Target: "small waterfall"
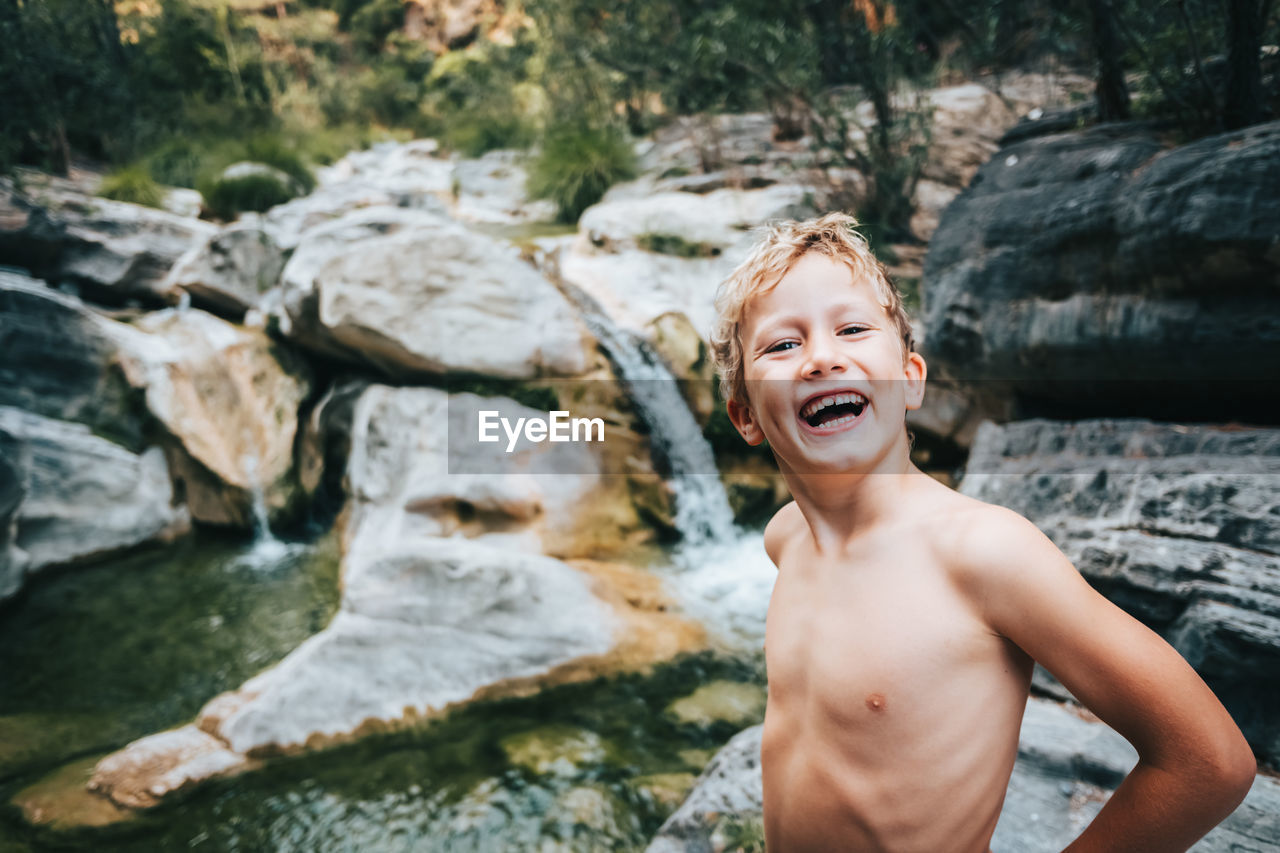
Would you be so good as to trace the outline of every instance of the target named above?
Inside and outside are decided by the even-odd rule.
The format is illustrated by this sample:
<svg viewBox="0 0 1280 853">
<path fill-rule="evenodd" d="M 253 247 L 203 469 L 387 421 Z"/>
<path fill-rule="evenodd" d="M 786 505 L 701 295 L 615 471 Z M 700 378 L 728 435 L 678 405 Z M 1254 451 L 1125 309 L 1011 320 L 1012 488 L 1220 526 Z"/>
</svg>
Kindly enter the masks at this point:
<svg viewBox="0 0 1280 853">
<path fill-rule="evenodd" d="M 242 463 L 250 484 L 251 498 L 251 507 L 254 535 L 253 547 L 241 559 L 245 562 L 260 565 L 286 556 L 291 550 L 289 545 L 275 537 L 271 530 L 265 495 L 265 490 L 258 474 L 258 456 L 251 451 L 243 456 Z"/>
<path fill-rule="evenodd" d="M 669 470 L 676 501 L 675 525 L 682 535 L 685 548 L 730 542 L 737 535 L 733 515 L 719 477 L 714 455 L 680 392 L 677 382 L 660 358 L 637 336 L 618 327 L 591 296 L 556 276 L 562 290 L 579 310 L 584 321 L 606 350 L 650 431 L 653 450 L 664 459 Z"/>
<path fill-rule="evenodd" d="M 554 253 L 536 258 L 539 267 L 576 306 L 589 329 L 600 340 L 650 430 L 653 451 L 666 459 L 676 499 L 676 525 L 684 539 L 676 551 L 665 582 L 687 613 L 708 628 L 714 642 L 734 653 L 758 654 L 764 639 L 765 616 L 777 573 L 764 548 L 761 532 L 737 528 L 717 470 L 714 456 L 668 369 L 642 339 L 618 327 L 590 295 L 562 279 Z"/>
</svg>

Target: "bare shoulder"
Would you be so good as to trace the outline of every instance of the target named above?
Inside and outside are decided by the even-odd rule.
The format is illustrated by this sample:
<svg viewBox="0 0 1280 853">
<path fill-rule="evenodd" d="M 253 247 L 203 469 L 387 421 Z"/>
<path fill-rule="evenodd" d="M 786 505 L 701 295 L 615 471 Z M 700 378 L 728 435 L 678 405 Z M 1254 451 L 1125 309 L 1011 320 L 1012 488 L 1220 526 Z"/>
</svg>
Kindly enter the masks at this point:
<svg viewBox="0 0 1280 853">
<path fill-rule="evenodd" d="M 786 544 L 803 531 L 804 518 L 796 502 L 792 500 L 778 510 L 766 526 L 764 533 L 764 545 L 768 555 L 776 567 L 780 565 L 781 555 Z"/>
<path fill-rule="evenodd" d="M 1057 546 L 1029 519 L 1013 510 L 955 493 L 934 532 L 934 541 L 939 558 L 959 588 L 984 607 L 1001 598 L 1000 593 L 1013 585 L 1034 593 L 1040 582 L 1059 575 L 1078 580 L 1078 572 Z"/>
</svg>

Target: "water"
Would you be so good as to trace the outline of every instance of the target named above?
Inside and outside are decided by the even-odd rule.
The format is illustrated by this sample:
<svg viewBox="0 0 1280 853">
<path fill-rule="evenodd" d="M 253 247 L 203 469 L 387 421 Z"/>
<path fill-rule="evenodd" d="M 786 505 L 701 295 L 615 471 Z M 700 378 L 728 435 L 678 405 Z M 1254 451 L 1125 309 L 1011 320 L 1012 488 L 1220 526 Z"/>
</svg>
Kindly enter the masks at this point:
<svg viewBox="0 0 1280 853">
<path fill-rule="evenodd" d="M 683 537 L 666 569 L 666 585 L 685 611 L 707 627 L 712 645 L 730 653 L 757 653 L 763 644 L 765 615 L 777 572 L 763 547 L 762 533 L 737 526 L 716 466 L 714 454 L 667 367 L 643 340 L 616 325 L 591 296 L 560 278 L 553 259 L 542 258 L 542 267 L 579 310 L 586 325 L 602 344 L 645 423 L 649 426 L 653 453 L 666 463 L 675 496 L 675 525 Z"/>
<path fill-rule="evenodd" d="M 288 556 L 293 548 L 288 544 L 278 539 L 271 531 L 264 487 L 258 475 L 258 459 L 255 453 L 249 452 L 243 458 L 242 463 L 250 484 L 254 541 L 251 549 L 240 558 L 243 565 L 252 566 L 269 565 Z"/>
<path fill-rule="evenodd" d="M 687 547 L 731 542 L 737 535 L 733 514 L 719 477 L 713 452 L 680 392 L 677 382 L 660 358 L 637 336 L 615 325 L 593 298 L 572 284 L 559 280 L 560 288 L 578 309 L 585 323 L 604 348 L 650 431 L 652 450 L 668 470 L 675 495 L 675 525 Z"/>
</svg>

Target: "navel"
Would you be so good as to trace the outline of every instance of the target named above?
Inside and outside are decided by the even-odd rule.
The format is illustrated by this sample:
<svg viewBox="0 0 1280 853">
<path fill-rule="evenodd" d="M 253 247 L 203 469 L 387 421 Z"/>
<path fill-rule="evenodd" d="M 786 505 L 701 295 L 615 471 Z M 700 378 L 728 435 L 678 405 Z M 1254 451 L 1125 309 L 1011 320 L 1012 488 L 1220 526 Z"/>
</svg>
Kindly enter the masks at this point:
<svg viewBox="0 0 1280 853">
<path fill-rule="evenodd" d="M 866 698 L 865 703 L 868 709 L 874 712 L 881 712 L 885 710 L 887 703 L 885 696 L 880 693 L 871 693 Z"/>
</svg>

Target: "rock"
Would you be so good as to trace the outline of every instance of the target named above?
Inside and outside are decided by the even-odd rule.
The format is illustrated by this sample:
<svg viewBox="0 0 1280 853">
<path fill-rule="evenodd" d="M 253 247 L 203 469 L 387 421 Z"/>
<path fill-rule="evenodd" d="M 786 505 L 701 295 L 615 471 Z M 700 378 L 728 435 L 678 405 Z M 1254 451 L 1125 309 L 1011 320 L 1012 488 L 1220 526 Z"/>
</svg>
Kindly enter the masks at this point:
<svg viewBox="0 0 1280 853">
<path fill-rule="evenodd" d="M 277 284 L 284 265 L 284 256 L 268 226 L 247 217 L 222 229 L 179 259 L 169 275 L 166 289 L 175 288 L 190 293 L 192 304 L 233 320 L 243 320 L 246 311 L 257 306 L 263 295 Z"/>
<path fill-rule="evenodd" d="M 961 85 L 934 89 L 927 92 L 928 105 L 933 110 L 929 151 L 923 170 L 923 179 L 957 191 L 968 185 L 979 168 L 996 152 L 1000 138 L 1017 121 L 1017 117 L 1001 98 L 989 89 L 979 83 L 968 83 Z"/>
<path fill-rule="evenodd" d="M 98 763 L 88 784 L 90 790 L 108 797 L 117 805 L 132 808 L 146 808 L 158 804 L 162 798 L 200 780 L 232 774 L 247 769 L 251 763 L 243 756 L 229 750 L 224 742 L 191 724 L 180 728 L 148 736 L 133 743 L 127 751 L 113 753 Z"/>
<path fill-rule="evenodd" d="M 763 794 L 760 767 L 760 751 L 762 726 L 756 725 L 737 734 L 719 751 L 696 781 L 692 790 L 681 806 L 665 821 L 645 853 L 713 853 L 712 836 L 726 819 L 742 822 L 758 821 L 762 813 Z"/>
<path fill-rule="evenodd" d="M 1018 756 L 991 847 L 994 853 L 1049 853 L 1063 849 L 1083 830 L 1137 760 L 1137 753 L 1120 735 L 1101 722 L 1089 722 L 1058 703 L 1032 698 L 1027 705 L 1020 735 Z M 722 848 L 715 843 L 728 826 L 757 827 L 763 809 L 759 762 L 762 726 L 755 726 L 737 734 L 715 757 L 680 808 L 667 819 L 647 849 L 647 853 L 708 853 Z M 1280 827 L 1273 818 L 1280 803 L 1280 780 L 1259 774 L 1244 804 L 1192 848 L 1195 853 L 1229 853 L 1246 849 L 1267 850 L 1280 842 Z"/>
<path fill-rule="evenodd" d="M 346 484 L 350 495 L 348 528 L 373 543 L 409 534 L 435 536 L 461 535 L 522 544 L 515 546 L 565 557 L 596 556 L 599 530 L 627 542 L 640 525 L 623 478 L 600 476 L 613 465 L 603 455 L 613 440 L 606 435 L 606 442 L 524 443 L 512 454 L 503 453 L 504 444 L 481 445 L 471 439 L 479 409 L 493 409 L 509 419 L 547 415 L 506 399 L 463 394 L 451 395 L 436 389 L 398 389 L 375 385 L 367 389 L 356 402 L 350 430 L 352 452 L 347 464 Z"/>
<path fill-rule="evenodd" d="M 489 152 L 477 159 L 463 159 L 456 162 L 453 173 L 453 186 L 456 196 L 451 215 L 466 222 L 503 224 L 553 221 L 557 214 L 557 204 L 547 199 L 530 200 L 526 191 L 527 174 L 522 164 L 527 155 L 524 151 L 501 150 Z"/>
<path fill-rule="evenodd" d="M 730 250 L 709 258 L 685 258 L 633 249 L 616 252 L 590 252 L 578 245 L 571 248 L 562 245 L 558 250 L 560 273 L 566 281 L 591 295 L 618 326 L 644 336 L 658 318 L 670 312 L 678 312 L 686 316 L 704 341 L 708 340 L 715 321 L 714 297 L 716 289 L 745 254 L 746 248 Z"/>
<path fill-rule="evenodd" d="M 767 692 L 761 685 L 719 680 L 704 684 L 688 695 L 672 701 L 664 711 L 682 724 L 708 726 L 718 723 L 726 723 L 740 727 L 757 721 L 763 716 Z"/>
<path fill-rule="evenodd" d="M 809 212 L 811 205 L 805 198 L 811 189 L 796 185 L 775 185 L 751 191 L 723 189 L 701 194 L 681 192 L 664 192 L 617 200 L 606 199 L 587 209 L 579 221 L 580 230 L 594 246 L 613 252 L 652 245 L 654 238 L 664 238 L 675 245 L 671 253 L 715 256 L 740 242 L 745 231 L 772 219 L 793 218 Z"/>
<path fill-rule="evenodd" d="M 0 185 L 0 264 L 23 268 L 54 285 L 74 288 L 90 299 L 114 306 L 134 301 L 149 306 L 177 302 L 176 294 L 166 288 L 165 279 L 174 262 L 194 245 L 214 234 L 215 225 L 144 206 L 84 195 L 50 185 L 31 198 L 17 194 L 8 180 Z"/>
<path fill-rule="evenodd" d="M 1271 382 L 1280 370 L 1280 317 L 1274 310 L 1274 290 L 1280 271 L 1275 235 L 1280 232 L 1280 173 L 1273 165 L 1280 152 L 1280 121 L 1211 137 L 1167 151 L 1155 132 L 1142 125 L 1106 124 L 1086 131 L 1036 137 L 1001 149 L 948 209 L 929 247 L 923 289 L 926 353 L 966 381 L 1010 380 L 1014 392 L 1062 414 L 1142 414 L 1169 419 L 1184 413 L 1186 384 L 1197 387 L 1197 405 L 1212 411 L 1265 410 L 1275 390 Z"/>
<path fill-rule="evenodd" d="M 293 444 L 298 428 L 298 409 L 311 388 L 308 369 L 279 349 L 263 332 L 238 327 L 200 310 L 166 310 L 144 316 L 135 326 L 138 333 L 120 355 L 124 374 L 134 386 L 145 391 L 146 406 L 176 440 L 171 457 L 175 480 L 196 521 L 252 527 L 254 492 L 261 489 L 268 512 L 279 514 L 288 510 L 298 490 L 293 475 Z"/>
<path fill-rule="evenodd" d="M 502 738 L 499 744 L 512 764 L 523 767 L 540 776 L 553 774 L 571 776 L 582 766 L 600 763 L 605 758 L 606 752 L 600 737 L 590 730 L 560 725 L 542 727 Z"/>
<path fill-rule="evenodd" d="M 294 195 L 299 195 L 305 192 L 305 187 L 301 185 L 297 179 L 280 169 L 265 163 L 248 161 L 240 161 L 227 166 L 219 175 L 218 181 L 237 181 L 249 178 L 260 178 L 270 180 Z"/>
<path fill-rule="evenodd" d="M 974 497 L 1014 509 L 1036 522 L 1098 590 L 1161 633 L 1213 687 L 1264 761 L 1280 758 L 1280 725 L 1268 709 L 1280 684 L 1280 518 L 1274 482 L 1280 471 L 1280 430 L 1164 424 L 1139 419 L 1060 422 L 1038 419 L 1002 425 L 985 423 L 976 435 L 960 491 Z"/>
<path fill-rule="evenodd" d="M 0 455 L 21 493 L 21 501 L 9 516 L 10 546 L 21 550 L 21 559 L 0 554 L 0 565 L 8 564 L 6 573 L 0 576 L 0 600 L 17 592 L 27 576 L 47 568 L 103 557 L 150 541 L 166 541 L 189 530 L 190 521 L 185 509 L 173 507 L 169 474 L 162 451 L 154 446 L 138 455 L 92 433 L 89 426 L 61 421 L 6 406 L 0 406 Z M 11 502 L 15 484 L 11 481 L 0 490 L 9 492 Z"/>
<path fill-rule="evenodd" d="M 648 324 L 648 338 L 653 348 L 670 369 L 672 374 L 680 383 L 682 395 L 700 424 L 705 425 L 717 403 L 713 388 L 717 379 L 714 366 L 710 360 L 708 347 L 688 318 L 680 312 L 670 311 L 658 316 Z"/>
<path fill-rule="evenodd" d="M 358 212 L 308 233 L 283 273 L 286 321 L 281 321 L 282 332 L 308 348 L 355 363 L 369 365 L 393 377 L 411 379 L 457 371 L 506 378 L 576 375 L 588 369 L 594 344 L 567 301 L 554 286 L 518 257 L 514 248 L 437 217 L 419 212 L 375 209 Z"/>
<path fill-rule="evenodd" d="M 129 328 L 101 315 L 77 299 L 56 292 L 33 278 L 0 271 L 0 338 L 4 343 L 4 358 L 0 360 L 0 405 L 18 407 L 56 420 L 77 421 L 130 450 L 139 451 L 143 448 L 147 417 L 140 395 L 131 388 L 115 366 L 122 340 L 129 338 Z"/>
</svg>

